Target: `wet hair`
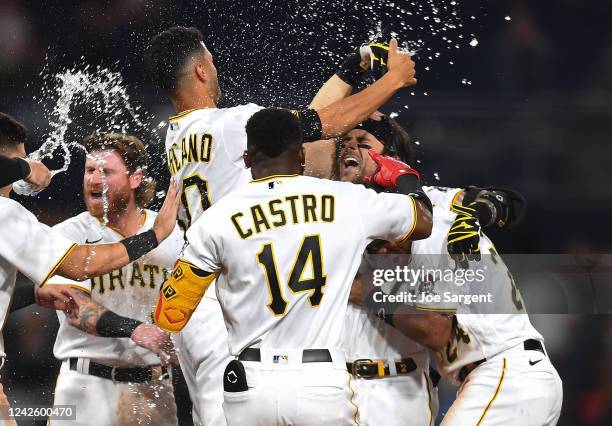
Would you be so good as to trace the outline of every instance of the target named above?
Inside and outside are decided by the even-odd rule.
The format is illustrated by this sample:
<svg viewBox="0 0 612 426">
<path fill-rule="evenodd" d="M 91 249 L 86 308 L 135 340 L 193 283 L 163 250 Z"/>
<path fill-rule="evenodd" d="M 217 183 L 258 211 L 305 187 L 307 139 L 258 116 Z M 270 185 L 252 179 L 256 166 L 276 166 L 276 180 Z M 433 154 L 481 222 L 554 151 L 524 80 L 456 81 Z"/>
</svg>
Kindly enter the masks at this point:
<svg viewBox="0 0 612 426">
<path fill-rule="evenodd" d="M 268 108 L 257 111 L 246 123 L 247 142 L 247 150 L 251 156 L 263 155 L 269 158 L 274 158 L 291 149 L 299 150 L 303 141 L 303 131 L 301 123 L 297 116 L 290 110 L 279 108 Z"/>
<path fill-rule="evenodd" d="M 95 133 L 86 137 L 81 143 L 88 153 L 94 151 L 112 150 L 118 153 L 121 157 L 130 175 L 140 169 L 143 173 L 143 178 L 141 183 L 135 191 L 135 199 L 137 206 L 142 208 L 151 202 L 154 196 L 156 185 L 156 181 L 147 175 L 148 161 L 148 155 L 143 144 L 137 137 L 118 133 Z"/>
<path fill-rule="evenodd" d="M 179 86 L 182 71 L 187 61 L 194 52 L 204 51 L 203 38 L 202 34 L 196 27 L 188 27 L 174 26 L 158 34 L 151 39 L 144 52 L 144 64 L 147 75 L 155 86 L 170 95 L 175 94 Z"/>
<path fill-rule="evenodd" d="M 380 121 L 369 119 L 366 120 L 355 128 L 361 129 L 371 134 L 384 145 L 384 149 L 383 154 L 393 157 L 396 157 L 407 164 L 412 165 L 414 160 L 411 140 L 408 134 L 399 124 L 395 119 L 383 115 Z"/>
<path fill-rule="evenodd" d="M 10 115 L 0 112 L 0 152 L 4 152 L 15 149 L 21 144 L 25 144 L 26 138 L 26 129 L 23 125 Z"/>
</svg>

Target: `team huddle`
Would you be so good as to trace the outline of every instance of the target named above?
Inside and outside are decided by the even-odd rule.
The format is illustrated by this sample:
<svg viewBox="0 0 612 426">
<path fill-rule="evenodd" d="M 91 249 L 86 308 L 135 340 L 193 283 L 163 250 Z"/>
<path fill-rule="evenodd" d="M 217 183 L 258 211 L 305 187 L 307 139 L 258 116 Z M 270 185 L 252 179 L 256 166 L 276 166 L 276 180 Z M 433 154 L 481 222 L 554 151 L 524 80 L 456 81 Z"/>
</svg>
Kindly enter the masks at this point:
<svg viewBox="0 0 612 426">
<path fill-rule="evenodd" d="M 33 303 L 57 310 L 60 323 L 53 354 L 61 363 L 54 394 L 54 405 L 76 405 L 76 419 L 68 424 L 178 424 L 170 364 L 179 364 L 189 389 L 195 425 L 434 425 L 438 416 L 437 382 L 444 379 L 459 387 L 456 399 L 443 418 L 442 425 L 556 425 L 562 407 L 562 382 L 546 353 L 543 337 L 532 326 L 512 277 L 483 228 L 511 228 L 524 217 L 525 201 L 517 191 L 493 187 L 442 188 L 421 186 L 419 173 L 414 169 L 410 138 L 396 121 L 377 112 L 399 90 L 416 84 L 415 65 L 409 54 L 398 50 L 397 41 L 365 45 L 348 55 L 334 75 L 320 88 L 307 109 L 266 108 L 253 104 L 218 109 L 221 93 L 212 56 L 196 28 L 173 27 L 153 37 L 144 53 L 145 69 L 153 84 L 165 93 L 178 114 L 169 119 L 165 145 L 171 183 L 159 213 L 145 208 L 155 195 L 155 183 L 147 173 L 148 157 L 142 141 L 131 135 L 98 132 L 82 140 L 86 153 L 83 193 L 87 210 L 49 229 L 18 203 L 8 198 L 14 181 L 25 180 L 37 191 L 48 185 L 51 178 L 43 164 L 24 159 L 25 128 L 12 117 L 0 113 L 0 158 L 4 172 L 0 186 L 0 318 L 3 322 L 8 312 Z M 504 307 L 500 314 L 458 303 L 393 303 L 388 296 L 395 292 L 393 283 L 374 285 L 364 266 L 368 258 L 395 254 L 409 260 L 409 268 L 420 268 L 419 259 L 435 259 L 430 267 L 470 270 L 484 256 L 492 261 L 487 286 Z M 425 280 L 416 288 L 423 294 L 443 291 L 443 284 Z M 359 92 L 352 91 L 368 74 L 375 81 Z M 5 412 L 9 404 L 0 385 L 0 406 Z"/>
</svg>

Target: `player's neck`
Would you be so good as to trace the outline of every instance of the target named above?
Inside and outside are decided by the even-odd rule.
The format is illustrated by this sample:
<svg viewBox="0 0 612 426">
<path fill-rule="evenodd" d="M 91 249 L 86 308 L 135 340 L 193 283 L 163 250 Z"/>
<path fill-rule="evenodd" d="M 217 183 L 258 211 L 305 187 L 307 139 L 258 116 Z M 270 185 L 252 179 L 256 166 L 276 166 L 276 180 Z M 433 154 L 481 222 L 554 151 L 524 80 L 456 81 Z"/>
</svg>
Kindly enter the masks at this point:
<svg viewBox="0 0 612 426">
<path fill-rule="evenodd" d="M 252 167 L 251 174 L 252 172 L 253 179 L 263 179 L 271 176 L 280 175 L 287 175 L 302 174 L 303 170 L 299 165 L 293 165 L 265 164 L 262 164 Z"/>
<path fill-rule="evenodd" d="M 194 96 L 193 94 L 184 95 L 179 93 L 175 98 L 171 99 L 171 101 L 177 113 L 181 113 L 185 111 L 196 109 L 207 108 L 216 108 L 216 103 L 213 98 L 207 95 L 197 96 L 199 95 Z"/>
<path fill-rule="evenodd" d="M 12 185 L 8 185 L 0 189 L 0 196 L 3 197 L 7 197 L 7 199 L 10 195 L 11 189 L 12 189 Z"/>
<path fill-rule="evenodd" d="M 145 212 L 138 208 L 132 200 L 125 209 L 118 211 L 108 213 L 108 226 L 126 237 L 134 235 L 138 232 L 143 223 L 143 219 Z"/>
</svg>

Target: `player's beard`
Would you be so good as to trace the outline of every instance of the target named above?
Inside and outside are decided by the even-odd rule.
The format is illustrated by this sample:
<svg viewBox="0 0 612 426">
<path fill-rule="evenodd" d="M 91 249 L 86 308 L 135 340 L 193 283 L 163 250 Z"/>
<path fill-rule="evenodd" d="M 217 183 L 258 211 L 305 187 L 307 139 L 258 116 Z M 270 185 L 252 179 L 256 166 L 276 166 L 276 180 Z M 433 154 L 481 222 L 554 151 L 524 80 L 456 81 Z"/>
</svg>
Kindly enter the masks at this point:
<svg viewBox="0 0 612 426">
<path fill-rule="evenodd" d="M 120 188 L 114 189 L 109 188 L 108 192 L 100 197 L 92 199 L 90 196 L 92 190 L 84 189 L 84 197 L 86 206 L 91 215 L 100 219 L 104 217 L 105 213 L 108 215 L 112 215 L 124 211 L 127 207 L 129 205 L 131 193 L 131 189 L 128 190 Z M 106 213 L 104 210 L 104 199 L 106 196 L 108 207 Z"/>
</svg>

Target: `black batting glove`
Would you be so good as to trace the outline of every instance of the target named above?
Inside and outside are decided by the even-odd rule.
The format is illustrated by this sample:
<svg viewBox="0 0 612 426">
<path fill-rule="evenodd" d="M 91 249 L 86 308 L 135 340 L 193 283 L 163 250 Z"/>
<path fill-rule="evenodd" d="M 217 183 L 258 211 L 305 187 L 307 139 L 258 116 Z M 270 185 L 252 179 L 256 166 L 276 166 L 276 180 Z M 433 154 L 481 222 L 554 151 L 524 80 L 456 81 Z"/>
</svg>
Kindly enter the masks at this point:
<svg viewBox="0 0 612 426">
<path fill-rule="evenodd" d="M 372 42 L 360 48 L 361 57 L 365 58 L 369 57 L 369 64 L 373 78 L 376 80 L 380 79 L 388 70 L 387 65 L 389 48 L 388 44 L 384 43 Z"/>
<path fill-rule="evenodd" d="M 451 204 L 451 211 L 458 213 L 449 231 L 448 236 L 447 251 L 456 262 L 465 269 L 468 265 L 468 261 L 480 261 L 481 259 L 479 244 L 481 227 L 478 218 L 477 212 L 472 208 L 456 204 Z"/>
<path fill-rule="evenodd" d="M 335 74 L 346 83 L 354 87 L 358 85 L 368 68 L 368 64 L 362 60 L 360 49 L 356 49 L 347 56 L 346 57 Z"/>
</svg>

